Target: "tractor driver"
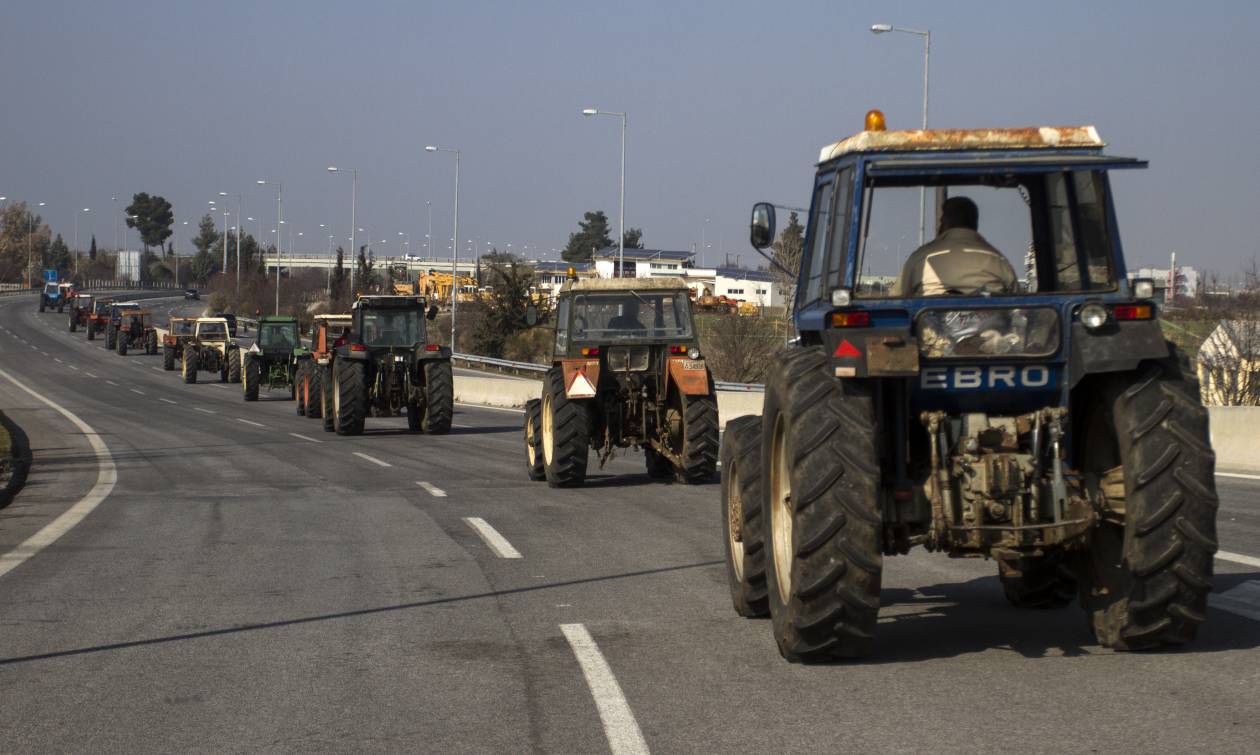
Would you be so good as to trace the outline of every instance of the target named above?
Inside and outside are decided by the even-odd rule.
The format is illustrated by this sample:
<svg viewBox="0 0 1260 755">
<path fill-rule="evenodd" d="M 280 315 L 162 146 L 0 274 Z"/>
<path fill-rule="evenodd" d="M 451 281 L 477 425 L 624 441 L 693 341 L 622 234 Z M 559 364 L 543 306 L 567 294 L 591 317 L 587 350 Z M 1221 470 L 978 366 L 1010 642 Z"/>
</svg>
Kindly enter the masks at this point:
<svg viewBox="0 0 1260 755">
<path fill-rule="evenodd" d="M 639 320 L 639 302 L 635 299 L 631 298 L 622 303 L 622 313 L 610 319 L 607 326 L 609 329 L 626 330 L 637 330 L 641 331 L 646 330 L 646 326 Z"/>
<path fill-rule="evenodd" d="M 947 199 L 943 204 L 937 237 L 911 254 L 904 265 L 895 287 L 896 295 L 901 297 L 985 293 L 1013 293 L 1018 290 L 1016 274 L 1007 259 L 978 233 L 978 208 L 970 198 L 960 196 Z"/>
<path fill-rule="evenodd" d="M 133 336 L 137 337 L 143 333 L 143 326 L 141 319 L 138 315 L 131 315 L 130 322 L 128 330 Z"/>
</svg>

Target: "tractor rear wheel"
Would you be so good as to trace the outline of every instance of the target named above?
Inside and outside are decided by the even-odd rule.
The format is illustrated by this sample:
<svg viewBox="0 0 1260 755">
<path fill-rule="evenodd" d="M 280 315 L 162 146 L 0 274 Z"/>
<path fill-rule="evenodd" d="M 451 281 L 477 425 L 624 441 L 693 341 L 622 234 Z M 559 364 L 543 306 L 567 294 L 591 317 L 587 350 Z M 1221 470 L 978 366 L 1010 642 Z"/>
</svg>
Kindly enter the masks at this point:
<svg viewBox="0 0 1260 755">
<path fill-rule="evenodd" d="M 129 334 L 124 331 L 116 336 L 116 351 L 121 356 L 127 355 Z"/>
<path fill-rule="evenodd" d="M 258 359 L 252 354 L 245 354 L 243 385 L 244 401 L 257 401 L 259 397 L 259 391 L 261 380 L 261 365 Z"/>
<path fill-rule="evenodd" d="M 448 360 L 424 362 L 425 394 L 425 402 L 423 422 L 423 432 L 430 434 L 446 434 L 450 429 L 453 419 L 453 375 L 451 362 Z"/>
<path fill-rule="evenodd" d="M 682 422 L 680 435 L 681 445 L 678 450 L 683 462 L 676 470 L 677 480 L 690 484 L 709 482 L 715 476 L 719 442 L 718 409 L 715 395 L 692 396 L 676 393 L 680 405 L 678 409 Z"/>
<path fill-rule="evenodd" d="M 320 398 L 323 429 L 327 432 L 333 432 L 335 428 L 335 418 L 333 412 L 332 392 L 333 388 L 333 371 L 331 366 L 322 366 L 321 370 L 320 387 Z"/>
<path fill-rule="evenodd" d="M 115 327 L 111 324 L 106 325 L 105 334 L 105 348 L 108 350 L 113 350 L 116 346 L 117 333 Z"/>
<path fill-rule="evenodd" d="M 532 399 L 526 402 L 523 433 L 526 453 L 526 465 L 528 478 L 532 481 L 540 481 L 546 478 L 542 447 L 541 426 L 542 403 L 541 399 Z"/>
<path fill-rule="evenodd" d="M 75 315 L 73 311 L 68 319 L 68 328 L 70 333 L 76 332 L 76 322 Z"/>
<path fill-rule="evenodd" d="M 163 346 L 163 366 L 165 371 L 173 371 L 175 364 L 175 352 L 173 347 L 167 346 Z"/>
<path fill-rule="evenodd" d="M 1061 608 L 1072 602 L 1078 589 L 1075 573 L 1059 552 L 1039 558 L 999 559 L 999 578 L 1008 601 L 1016 608 L 1046 609 Z"/>
<path fill-rule="evenodd" d="M 225 382 L 232 383 L 241 383 L 243 375 L 243 367 L 241 357 L 242 352 L 238 349 L 234 348 L 227 348 L 224 353 L 224 358 L 226 362 L 225 369 L 226 377 Z"/>
<path fill-rule="evenodd" d="M 306 408 L 306 417 L 311 418 L 323 418 L 323 406 L 321 394 L 323 366 L 311 362 L 305 378 L 304 385 Z"/>
<path fill-rule="evenodd" d="M 41 296 L 39 304 L 39 312 L 41 313 L 45 312 L 46 306 L 46 300 Z"/>
<path fill-rule="evenodd" d="M 551 487 L 581 486 L 584 482 L 587 468 L 589 445 L 589 429 L 587 413 L 584 404 L 567 399 L 562 368 L 552 368 L 546 375 L 541 414 L 543 454 L 546 480 Z"/>
<path fill-rule="evenodd" d="M 364 365 L 356 360 L 345 359 L 335 362 L 333 395 L 335 432 L 340 435 L 358 435 L 363 433 L 367 406 L 366 389 L 364 379 Z"/>
<path fill-rule="evenodd" d="M 156 355 L 158 352 L 158 347 L 156 331 L 149 331 L 146 336 L 146 354 L 151 355 Z"/>
<path fill-rule="evenodd" d="M 198 367 L 195 349 L 186 346 L 183 354 L 182 367 L 182 375 L 184 383 L 189 384 L 195 384 L 197 381 L 197 371 Z"/>
<path fill-rule="evenodd" d="M 89 321 L 86 328 L 87 334 L 87 340 L 91 341 L 95 339 L 95 331 L 96 331 L 94 323 Z"/>
<path fill-rule="evenodd" d="M 290 392 L 296 403 L 295 411 L 298 416 L 304 416 L 307 412 L 304 387 L 307 368 L 307 360 L 301 360 L 291 375 L 291 379 Z"/>
<path fill-rule="evenodd" d="M 880 487 L 880 464 L 876 442 L 877 428 L 871 392 L 865 382 L 834 378 L 828 353 L 820 347 L 789 349 L 770 373 L 764 401 L 762 520 L 766 528 L 766 577 L 773 632 L 781 654 L 792 662 L 813 662 L 864 656 L 872 652 L 879 607 L 882 570 Z"/>
<path fill-rule="evenodd" d="M 1091 488 L 1114 492 L 1123 485 L 1125 524 L 1105 523 L 1096 529 L 1090 551 L 1079 570 L 1082 601 L 1099 644 L 1119 650 L 1143 650 L 1185 644 L 1193 639 L 1207 612 L 1207 595 L 1212 587 L 1218 501 L 1214 476 L 1215 458 L 1210 446 L 1207 411 L 1201 404 L 1198 384 L 1184 356 L 1178 350 L 1173 357 L 1146 366 L 1126 385 L 1118 386 L 1095 413 L 1088 433 L 1090 457 L 1085 480 Z"/>
<path fill-rule="evenodd" d="M 769 612 L 765 566 L 765 536 L 762 517 L 761 416 L 749 415 L 728 422 L 721 448 L 721 491 L 723 526 L 726 533 L 726 570 L 733 606 L 739 615 L 751 618 L 767 616 Z"/>
</svg>

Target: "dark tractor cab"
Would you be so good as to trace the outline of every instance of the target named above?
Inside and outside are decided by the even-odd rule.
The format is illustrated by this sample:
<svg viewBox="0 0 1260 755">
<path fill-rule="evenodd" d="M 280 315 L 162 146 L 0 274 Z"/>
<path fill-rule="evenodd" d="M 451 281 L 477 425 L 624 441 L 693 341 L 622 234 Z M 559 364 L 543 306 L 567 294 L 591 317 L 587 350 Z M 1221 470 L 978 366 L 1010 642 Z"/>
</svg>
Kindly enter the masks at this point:
<svg viewBox="0 0 1260 755">
<path fill-rule="evenodd" d="M 453 377 L 450 348 L 428 341 L 425 322 L 436 317 L 437 306 L 427 306 L 424 296 L 360 296 L 352 306 L 353 329 L 332 352 L 331 376 L 332 384 L 331 429 L 342 435 L 362 434 L 366 416 L 389 417 L 406 412 L 409 430 L 442 435 L 449 431 L 453 414 Z"/>
<path fill-rule="evenodd" d="M 601 466 L 620 448 L 643 448 L 648 474 L 693 483 L 709 481 L 716 471 L 718 435 L 716 396 L 711 375 L 701 354 L 686 282 L 675 278 L 573 280 L 563 284 L 555 309 L 555 334 L 552 367 L 545 378 L 542 397 L 526 406 L 525 437 L 527 469 L 531 480 L 546 480 L 553 486 L 579 485 L 584 483 L 589 449 L 597 451 Z"/>
<path fill-rule="evenodd" d="M 780 651 L 792 661 L 850 657 L 870 652 L 878 612 L 881 559 L 920 546 L 952 556 L 995 558 L 1008 600 L 1020 607 L 1062 606 L 1078 592 L 1100 643 L 1122 650 L 1186 643 L 1202 620 L 1215 540 L 1213 459 L 1197 385 L 1182 356 L 1162 336 L 1150 281 L 1128 279 L 1112 197 L 1111 173 L 1146 167 L 1143 161 L 1107 155 L 1093 127 L 887 132 L 879 115 L 867 130 L 824 148 L 816 172 L 793 313 L 800 341 L 785 353 L 768 378 L 762 417 L 729 426 L 730 465 L 762 478 L 760 490 L 723 490 L 730 522 L 748 518 L 739 508 L 761 507 L 758 528 L 728 529 L 729 572 L 737 610 L 746 615 L 771 614 Z M 762 203 L 752 210 L 751 243 L 762 250 L 776 238 L 774 206 Z M 810 581 L 837 564 L 843 567 L 825 590 Z M 807 627 L 805 616 L 832 609 L 835 621 Z M 843 514 L 842 525 L 823 531 L 818 523 Z M 1179 517 L 1163 516 L 1175 498 Z"/>
</svg>

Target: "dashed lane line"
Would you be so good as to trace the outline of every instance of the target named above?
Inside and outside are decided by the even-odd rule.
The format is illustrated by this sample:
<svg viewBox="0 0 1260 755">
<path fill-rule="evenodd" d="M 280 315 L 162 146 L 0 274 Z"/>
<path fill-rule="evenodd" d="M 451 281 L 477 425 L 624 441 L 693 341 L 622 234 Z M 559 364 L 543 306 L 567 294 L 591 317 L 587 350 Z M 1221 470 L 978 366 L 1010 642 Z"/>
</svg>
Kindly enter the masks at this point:
<svg viewBox="0 0 1260 755">
<path fill-rule="evenodd" d="M 290 432 L 289 435 L 293 437 L 314 443 L 322 443 L 322 441 L 316 439 L 308 436 L 297 433 Z"/>
<path fill-rule="evenodd" d="M 147 395 L 146 393 L 140 390 L 131 387 L 130 391 L 139 395 Z"/>
<path fill-rule="evenodd" d="M 456 405 L 488 410 L 513 413 L 518 414 L 523 414 L 525 410 L 514 408 L 489 406 L 485 405 L 462 402 L 455 402 Z"/>
<path fill-rule="evenodd" d="M 583 624 L 561 624 L 560 628 L 573 651 L 593 696 L 611 750 L 614 755 L 635 755 L 649 752 L 646 742 L 616 678 L 597 644 Z"/>
<path fill-rule="evenodd" d="M 417 481 L 417 485 L 434 497 L 446 497 L 447 495 L 445 491 L 426 481 Z"/>
<path fill-rule="evenodd" d="M 120 387 L 118 383 L 115 382 L 110 380 L 106 380 L 105 382 L 111 386 Z"/>
<path fill-rule="evenodd" d="M 194 410 L 208 414 L 216 414 L 217 412 L 200 407 L 194 407 Z"/>
<path fill-rule="evenodd" d="M 1260 558 L 1229 552 L 1219 551 L 1214 555 L 1217 559 L 1254 567 L 1260 567 Z"/>
<path fill-rule="evenodd" d="M 360 452 L 355 452 L 352 454 L 365 460 L 380 466 L 383 467 L 392 467 L 393 465 L 389 463 L 364 453 Z"/>
<path fill-rule="evenodd" d="M 245 419 L 241 418 L 237 418 L 237 421 L 254 426 L 259 427 L 266 427 L 266 425 L 258 422 Z"/>
<path fill-rule="evenodd" d="M 62 360 L 59 358 L 54 358 L 55 363 L 64 364 L 63 360 Z"/>
<path fill-rule="evenodd" d="M 1256 480 L 1260 480 L 1260 474 L 1231 473 L 1227 472 L 1219 472 L 1215 472 L 1216 476 L 1232 478 Z"/>
<path fill-rule="evenodd" d="M 85 371 L 85 375 L 92 378 L 97 378 L 98 376 L 90 372 Z"/>
<path fill-rule="evenodd" d="M 464 521 L 482 538 L 493 552 L 501 558 L 510 559 L 519 559 L 523 556 L 496 530 L 490 524 L 480 517 L 465 517 Z"/>
<path fill-rule="evenodd" d="M 90 444 L 97 459 L 98 473 L 96 481 L 85 496 L 64 512 L 10 551 L 0 556 L 0 576 L 4 575 L 44 549 L 76 525 L 109 496 L 117 481 L 116 468 L 108 448 L 94 429 L 73 413 L 23 384 L 7 372 L 0 370 L 0 375 L 11 382 L 17 387 L 58 412 L 77 427 Z"/>
<path fill-rule="evenodd" d="M 176 401 L 165 398 L 159 398 L 160 401 L 175 405 L 177 403 Z"/>
</svg>

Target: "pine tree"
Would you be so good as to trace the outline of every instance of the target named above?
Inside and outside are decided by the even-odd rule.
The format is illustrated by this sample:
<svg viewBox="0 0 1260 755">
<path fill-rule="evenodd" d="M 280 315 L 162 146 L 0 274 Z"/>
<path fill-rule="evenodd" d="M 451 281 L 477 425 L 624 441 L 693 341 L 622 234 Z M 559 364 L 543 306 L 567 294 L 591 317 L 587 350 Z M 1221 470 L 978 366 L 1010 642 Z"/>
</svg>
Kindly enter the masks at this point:
<svg viewBox="0 0 1260 755">
<path fill-rule="evenodd" d="M 89 260 L 95 261 L 97 257 L 97 244 L 94 233 L 91 238 L 89 253 Z"/>
</svg>

